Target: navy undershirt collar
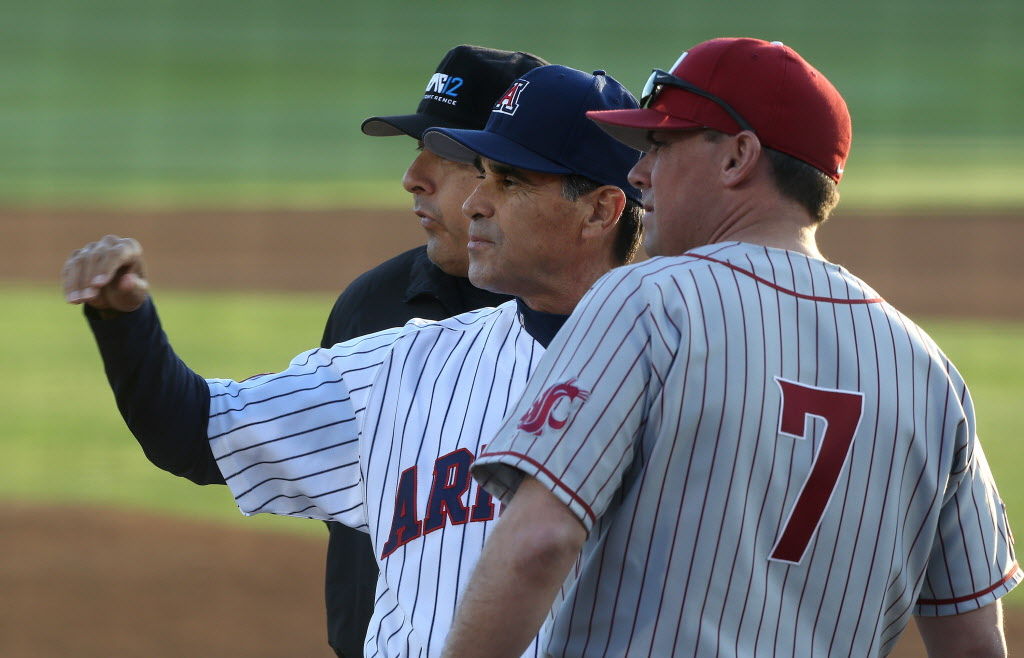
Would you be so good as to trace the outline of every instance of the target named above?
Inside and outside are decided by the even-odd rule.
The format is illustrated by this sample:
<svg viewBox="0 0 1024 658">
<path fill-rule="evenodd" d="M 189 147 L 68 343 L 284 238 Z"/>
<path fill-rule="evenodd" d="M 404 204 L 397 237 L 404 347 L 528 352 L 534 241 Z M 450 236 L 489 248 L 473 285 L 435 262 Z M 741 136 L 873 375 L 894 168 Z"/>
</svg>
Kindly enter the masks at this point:
<svg viewBox="0 0 1024 658">
<path fill-rule="evenodd" d="M 519 315 L 526 330 L 538 343 L 547 348 L 552 340 L 569 316 L 532 310 L 521 299 L 516 298 Z"/>
</svg>

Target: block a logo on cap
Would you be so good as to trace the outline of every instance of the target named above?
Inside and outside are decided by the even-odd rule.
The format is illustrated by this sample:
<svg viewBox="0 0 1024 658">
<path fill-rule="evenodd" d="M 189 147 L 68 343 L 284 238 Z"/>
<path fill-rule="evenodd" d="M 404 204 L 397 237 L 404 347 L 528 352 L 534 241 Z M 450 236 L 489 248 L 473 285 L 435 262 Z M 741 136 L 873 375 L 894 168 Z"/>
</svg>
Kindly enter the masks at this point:
<svg viewBox="0 0 1024 658">
<path fill-rule="evenodd" d="M 529 83 L 529 81 L 520 79 L 514 82 L 508 90 L 499 98 L 492 111 L 514 116 L 519 106 L 519 100 L 522 92 Z"/>
<path fill-rule="evenodd" d="M 455 105 L 457 102 L 458 91 L 462 86 L 465 80 L 461 77 L 453 76 L 443 73 L 434 73 L 429 80 L 425 90 L 424 98 L 433 100 L 451 105 Z"/>
</svg>

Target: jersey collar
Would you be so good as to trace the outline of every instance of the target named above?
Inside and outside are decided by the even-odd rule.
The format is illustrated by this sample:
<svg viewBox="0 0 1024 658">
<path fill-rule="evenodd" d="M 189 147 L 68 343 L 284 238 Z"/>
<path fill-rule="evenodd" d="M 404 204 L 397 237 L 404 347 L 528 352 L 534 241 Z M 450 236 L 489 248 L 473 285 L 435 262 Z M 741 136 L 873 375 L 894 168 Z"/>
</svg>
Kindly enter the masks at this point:
<svg viewBox="0 0 1024 658">
<path fill-rule="evenodd" d="M 532 310 L 520 299 L 516 299 L 520 319 L 527 332 L 546 349 L 569 316 Z"/>
</svg>

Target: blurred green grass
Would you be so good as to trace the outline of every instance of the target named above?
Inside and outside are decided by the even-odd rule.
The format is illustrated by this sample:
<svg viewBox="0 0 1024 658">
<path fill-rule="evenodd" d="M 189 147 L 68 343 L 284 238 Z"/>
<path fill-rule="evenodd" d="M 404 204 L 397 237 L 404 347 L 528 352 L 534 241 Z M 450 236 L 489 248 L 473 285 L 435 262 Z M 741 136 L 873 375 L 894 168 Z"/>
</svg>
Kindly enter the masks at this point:
<svg viewBox="0 0 1024 658">
<path fill-rule="evenodd" d="M 396 146 L 361 135 L 358 126 L 367 115 L 412 111 L 427 77 L 447 48 L 461 42 L 532 51 L 550 60 L 584 69 L 605 68 L 636 92 L 653 66 L 668 66 L 683 48 L 712 36 L 745 35 L 781 40 L 797 48 L 835 82 L 846 96 L 854 118 L 855 138 L 844 193 L 846 207 L 1024 206 L 1024 133 L 1018 116 L 1024 100 L 1024 61 L 1019 56 L 1019 29 L 1024 23 L 1024 4 L 1016 0 L 866 0 L 856 3 L 821 3 L 799 0 L 682 3 L 659 0 L 625 8 L 612 0 L 527 0 L 509 5 L 450 0 L 432 3 L 286 0 L 152 0 L 142 3 L 125 0 L 4 0 L 0 38 L 0 206 L 247 207 L 316 207 L 346 205 L 406 205 L 404 195 L 392 182 L 408 161 L 408 144 Z"/>
<path fill-rule="evenodd" d="M 80 308 L 64 304 L 59 289 L 34 285 L 0 285 L 0 304 L 5 310 L 0 317 L 0 354 L 5 376 L 0 384 L 0 397 L 6 401 L 5 421 L 0 428 L 0 445 L 5 446 L 5 459 L 0 467 L 0 498 L 47 502 L 77 502 L 145 509 L 186 517 L 245 524 L 247 528 L 265 528 L 323 534 L 323 524 L 261 515 L 248 519 L 242 517 L 225 486 L 200 487 L 152 467 L 121 420 L 103 374 L 101 362 Z M 317 345 L 333 299 L 330 294 L 267 294 L 183 293 L 156 291 L 162 319 L 180 354 L 198 372 L 241 379 L 256 373 L 283 370 L 292 356 Z"/>
</svg>

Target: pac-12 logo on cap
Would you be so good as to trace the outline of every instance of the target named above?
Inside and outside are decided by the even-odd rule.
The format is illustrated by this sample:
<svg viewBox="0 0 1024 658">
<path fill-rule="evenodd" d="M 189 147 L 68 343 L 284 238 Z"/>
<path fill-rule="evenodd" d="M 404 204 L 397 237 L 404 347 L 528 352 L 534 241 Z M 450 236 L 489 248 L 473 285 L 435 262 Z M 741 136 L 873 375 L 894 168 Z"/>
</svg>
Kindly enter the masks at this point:
<svg viewBox="0 0 1024 658">
<path fill-rule="evenodd" d="M 425 91 L 440 94 L 451 97 L 457 97 L 459 88 L 463 85 L 463 78 L 442 73 L 434 73 L 428 82 Z"/>
<path fill-rule="evenodd" d="M 521 419 L 517 428 L 539 436 L 547 426 L 556 430 L 561 428 L 567 423 L 575 408 L 582 404 L 589 396 L 589 392 L 574 385 L 575 377 L 565 382 L 554 385 L 547 389 L 533 404 L 530 409 Z M 555 415 L 556 407 L 565 412 Z M 566 404 L 559 405 L 565 399 Z"/>
<path fill-rule="evenodd" d="M 494 106 L 493 111 L 510 115 L 514 115 L 519 106 L 519 99 L 523 90 L 529 83 L 529 81 L 523 80 L 517 80 L 511 86 L 498 100 Z"/>
</svg>

